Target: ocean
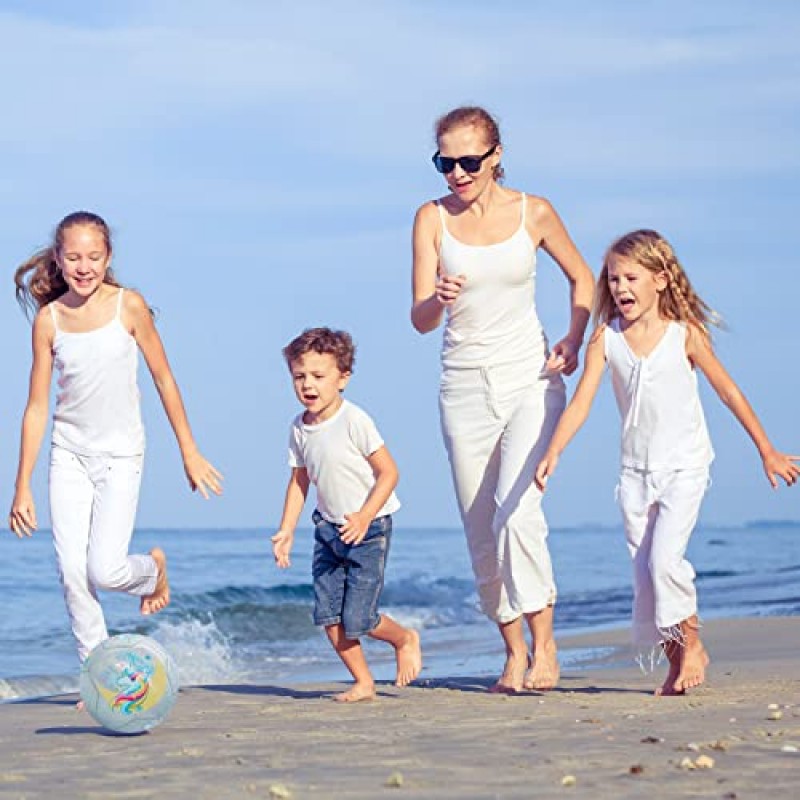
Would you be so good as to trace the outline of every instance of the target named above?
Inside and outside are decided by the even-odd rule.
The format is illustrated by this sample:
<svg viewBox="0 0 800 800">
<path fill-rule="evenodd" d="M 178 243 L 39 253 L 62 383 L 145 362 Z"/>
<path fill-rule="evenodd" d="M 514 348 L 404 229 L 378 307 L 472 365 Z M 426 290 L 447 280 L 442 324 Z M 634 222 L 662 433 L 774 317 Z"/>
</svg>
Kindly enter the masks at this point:
<svg viewBox="0 0 800 800">
<path fill-rule="evenodd" d="M 177 663 L 181 684 L 287 684 L 350 679 L 323 635 L 311 622 L 312 590 L 310 576 L 311 530 L 298 530 L 291 569 L 279 571 L 273 564 L 268 530 L 141 530 L 136 531 L 132 552 L 146 551 L 157 543 L 168 552 L 172 605 L 152 618 L 139 615 L 137 598 L 107 593 L 102 597 L 110 633 L 136 632 L 152 636 L 167 648 Z M 461 530 L 406 528 L 396 519 L 381 610 L 421 632 L 425 662 L 422 678 L 497 675 L 502 666 L 502 648 L 496 628 L 480 614 L 463 536 Z M 0 534 L 0 586 L 5 612 L 0 619 L 0 701 L 27 698 L 77 690 L 78 664 L 57 577 L 49 531 L 21 541 L 7 531 Z M 701 617 L 800 615 L 800 522 L 753 522 L 734 528 L 700 527 L 694 534 L 688 555 L 696 568 Z M 556 634 L 577 633 L 627 625 L 632 600 L 630 565 L 621 529 L 588 526 L 578 529 L 551 529 L 550 543 L 559 591 L 556 613 Z M 394 658 L 388 645 L 367 640 L 364 648 L 376 679 L 394 678 Z M 562 666 L 590 669 L 599 652 L 561 649 Z"/>
</svg>

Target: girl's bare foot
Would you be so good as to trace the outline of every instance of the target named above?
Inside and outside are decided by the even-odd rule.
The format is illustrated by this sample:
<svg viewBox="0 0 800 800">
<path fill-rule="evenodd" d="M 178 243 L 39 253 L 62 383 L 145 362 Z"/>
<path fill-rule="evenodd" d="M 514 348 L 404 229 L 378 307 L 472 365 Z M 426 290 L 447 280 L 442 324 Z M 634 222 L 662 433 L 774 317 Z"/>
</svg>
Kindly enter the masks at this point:
<svg viewBox="0 0 800 800">
<path fill-rule="evenodd" d="M 693 642 L 689 642 L 682 648 L 679 674 L 673 683 L 674 693 L 682 694 L 688 689 L 695 688 L 704 682 L 706 668 L 709 662 L 709 656 L 698 637 Z"/>
<path fill-rule="evenodd" d="M 167 576 L 166 559 L 165 553 L 159 547 L 151 549 L 150 554 L 156 563 L 158 570 L 157 580 L 155 589 L 153 593 L 142 598 L 140 608 L 142 614 L 147 615 L 156 613 L 166 607 L 170 601 L 170 595 L 169 584 Z"/>
<path fill-rule="evenodd" d="M 375 696 L 375 689 L 373 683 L 362 683 L 356 682 L 348 691 L 337 694 L 332 698 L 337 702 L 349 703 L 374 700 Z"/>
<path fill-rule="evenodd" d="M 396 678 L 395 685 L 399 687 L 406 686 L 417 677 L 421 670 L 422 666 L 422 658 L 419 635 L 414 629 L 408 629 L 408 634 L 406 642 L 396 648 L 397 673 Z"/>
<path fill-rule="evenodd" d="M 654 692 L 656 696 L 672 696 L 685 694 L 683 691 L 676 691 L 675 684 L 680 673 L 682 647 L 677 641 L 668 641 L 663 644 L 663 648 L 669 663 L 669 667 L 668 674 L 662 686 Z"/>
<path fill-rule="evenodd" d="M 535 647 L 532 666 L 525 676 L 523 685 L 525 689 L 544 691 L 553 689 L 557 686 L 560 676 L 560 669 L 557 654 L 556 642 L 552 641 Z"/>
<path fill-rule="evenodd" d="M 529 665 L 530 661 L 527 652 L 519 655 L 509 651 L 502 675 L 493 686 L 488 689 L 489 693 L 498 693 L 513 694 L 522 691 L 525 672 Z"/>
</svg>

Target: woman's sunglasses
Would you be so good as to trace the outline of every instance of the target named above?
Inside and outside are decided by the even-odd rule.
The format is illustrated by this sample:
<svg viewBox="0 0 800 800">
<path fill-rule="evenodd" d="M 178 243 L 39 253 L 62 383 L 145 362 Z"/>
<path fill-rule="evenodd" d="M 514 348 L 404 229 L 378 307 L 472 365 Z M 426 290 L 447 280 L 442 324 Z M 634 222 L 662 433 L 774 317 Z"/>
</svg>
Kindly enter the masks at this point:
<svg viewBox="0 0 800 800">
<path fill-rule="evenodd" d="M 481 156 L 473 156 L 469 155 L 456 158 L 443 156 L 438 151 L 433 155 L 432 160 L 435 167 L 438 172 L 444 174 L 448 174 L 452 172 L 457 164 L 466 172 L 472 174 L 479 172 L 481 168 L 483 161 L 492 155 L 497 150 L 497 145 L 494 145 L 485 153 Z"/>
</svg>

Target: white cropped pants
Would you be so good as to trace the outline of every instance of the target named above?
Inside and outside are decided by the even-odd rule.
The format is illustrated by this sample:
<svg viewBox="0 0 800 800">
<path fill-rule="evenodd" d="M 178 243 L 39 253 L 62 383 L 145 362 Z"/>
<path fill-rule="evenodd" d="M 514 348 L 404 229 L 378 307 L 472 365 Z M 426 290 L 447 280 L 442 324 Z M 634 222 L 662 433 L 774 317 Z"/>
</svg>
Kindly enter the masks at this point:
<svg viewBox="0 0 800 800">
<path fill-rule="evenodd" d="M 91 650 L 108 636 L 102 610 L 97 595 L 97 589 L 124 592 L 140 596 L 150 594 L 156 589 L 157 565 L 150 555 L 128 555 L 128 547 L 132 536 L 140 486 L 143 457 L 80 456 L 54 444 L 51 453 L 49 480 L 50 509 L 55 552 L 66 605 L 81 662 Z"/>
<path fill-rule="evenodd" d="M 444 369 L 440 392 L 440 410 L 442 430 L 483 613 L 498 623 L 511 622 L 524 613 L 535 613 L 555 603 L 556 589 L 547 541 L 548 529 L 542 509 L 542 494 L 533 482 L 535 470 L 548 445 L 565 404 L 565 388 L 560 376 L 540 377 L 541 368 L 519 363 L 487 368 Z"/>
<path fill-rule="evenodd" d="M 627 543 L 633 563 L 634 600 L 633 611 L 633 643 L 643 648 L 668 640 L 681 641 L 678 624 L 697 613 L 697 600 L 694 582 L 695 572 L 685 555 L 689 540 L 697 520 L 702 500 L 709 483 L 709 468 L 649 472 L 623 467 L 618 488 L 618 500 L 622 513 Z"/>
</svg>

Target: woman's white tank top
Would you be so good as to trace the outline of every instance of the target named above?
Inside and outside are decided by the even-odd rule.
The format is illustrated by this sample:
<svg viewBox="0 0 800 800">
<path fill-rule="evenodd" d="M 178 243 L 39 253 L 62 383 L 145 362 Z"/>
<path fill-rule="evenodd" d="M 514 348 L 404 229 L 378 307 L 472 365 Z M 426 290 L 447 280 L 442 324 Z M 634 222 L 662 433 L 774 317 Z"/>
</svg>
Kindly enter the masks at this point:
<svg viewBox="0 0 800 800">
<path fill-rule="evenodd" d="M 604 337 L 605 357 L 610 370 L 613 388 L 622 418 L 622 466 L 648 471 L 702 468 L 710 464 L 714 456 L 698 391 L 697 375 L 686 354 L 686 326 L 671 320 L 662 338 L 646 358 L 635 355 L 625 340 L 617 317 L 606 326 Z"/>
<path fill-rule="evenodd" d="M 49 304 L 55 330 L 53 349 L 54 363 L 59 374 L 52 438 L 54 444 L 80 455 L 134 456 L 144 453 L 145 439 L 140 410 L 140 394 L 137 382 L 138 348 L 135 340 L 121 323 L 120 314 L 124 289 L 119 289 L 115 315 L 109 323 L 88 332 L 67 332 L 59 328 L 55 304 Z"/>
<path fill-rule="evenodd" d="M 439 258 L 441 273 L 451 275 L 465 274 L 466 281 L 456 302 L 447 308 L 442 351 L 442 363 L 445 368 L 487 367 L 516 362 L 532 361 L 539 370 L 546 359 L 546 340 L 536 312 L 534 297 L 536 269 L 536 249 L 526 229 L 526 195 L 522 193 L 520 226 L 508 239 L 492 245 L 468 245 L 456 239 L 447 229 L 447 215 L 441 203 L 437 203 L 442 225 L 442 234 Z"/>
</svg>

